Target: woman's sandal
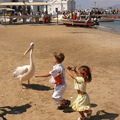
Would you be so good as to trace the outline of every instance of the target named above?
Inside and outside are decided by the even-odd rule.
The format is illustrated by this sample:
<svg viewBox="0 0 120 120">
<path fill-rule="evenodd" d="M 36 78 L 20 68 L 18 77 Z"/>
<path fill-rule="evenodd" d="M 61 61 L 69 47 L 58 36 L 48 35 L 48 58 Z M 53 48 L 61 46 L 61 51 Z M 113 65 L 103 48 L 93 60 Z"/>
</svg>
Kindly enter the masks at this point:
<svg viewBox="0 0 120 120">
<path fill-rule="evenodd" d="M 92 114 L 92 110 L 89 110 L 87 114 L 87 119 L 90 119 Z"/>
</svg>

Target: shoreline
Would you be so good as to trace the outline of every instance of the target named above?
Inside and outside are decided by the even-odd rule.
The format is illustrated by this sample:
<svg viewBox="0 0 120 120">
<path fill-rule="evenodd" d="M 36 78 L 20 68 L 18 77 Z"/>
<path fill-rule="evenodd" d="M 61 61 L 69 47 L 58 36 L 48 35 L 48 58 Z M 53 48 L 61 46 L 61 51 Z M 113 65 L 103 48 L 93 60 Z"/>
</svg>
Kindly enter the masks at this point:
<svg viewBox="0 0 120 120">
<path fill-rule="evenodd" d="M 114 28 L 108 26 L 104 26 L 104 25 L 95 25 L 96 26 L 90 27 L 90 29 L 96 29 L 96 30 L 101 30 L 107 32 L 115 34 L 120 35 L 120 32 L 119 31 L 115 31 Z M 64 27 L 65 25 L 61 24 L 61 22 L 60 22 L 58 24 L 55 21 L 54 23 L 48 23 L 48 24 L 33 24 L 33 23 L 25 23 L 25 24 L 22 23 L 14 23 L 14 24 L 11 24 L 12 25 L 6 24 L 6 25 L 0 25 L 0 26 L 19 26 L 21 25 L 24 26 L 24 25 L 28 25 L 29 26 L 29 25 L 36 25 L 36 26 L 47 26 L 48 25 L 48 26 L 51 26 L 51 25 L 63 25 Z M 70 26 L 70 27 L 78 27 L 79 28 L 79 26 Z M 86 27 L 80 27 L 80 28 L 86 28 Z M 67 27 L 67 26 L 66 26 Z M 89 27 L 88 28 L 89 28 Z"/>
<path fill-rule="evenodd" d="M 96 29 L 101 30 L 107 32 L 120 35 L 120 32 L 116 31 L 114 31 L 112 27 L 103 26 L 101 25 L 100 27 L 100 25 L 95 28 Z"/>
<path fill-rule="evenodd" d="M 115 21 L 111 22 L 100 22 L 100 26 L 99 24 L 98 29 L 100 29 L 104 31 L 107 31 L 111 33 L 120 34 L 120 29 L 119 24 L 120 26 L 120 21 Z"/>
</svg>

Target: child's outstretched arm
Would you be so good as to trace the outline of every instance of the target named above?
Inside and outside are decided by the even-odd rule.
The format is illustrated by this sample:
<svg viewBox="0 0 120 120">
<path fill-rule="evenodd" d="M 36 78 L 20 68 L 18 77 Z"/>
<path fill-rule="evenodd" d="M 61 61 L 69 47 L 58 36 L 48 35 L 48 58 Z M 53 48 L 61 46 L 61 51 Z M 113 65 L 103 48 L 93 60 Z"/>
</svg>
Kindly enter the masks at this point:
<svg viewBox="0 0 120 120">
<path fill-rule="evenodd" d="M 48 73 L 46 74 L 38 74 L 34 76 L 36 77 L 48 77 L 52 75 Z"/>
<path fill-rule="evenodd" d="M 67 68 L 67 72 L 71 77 L 71 78 L 75 79 L 75 76 L 71 73 L 69 65 Z"/>
<path fill-rule="evenodd" d="M 73 70 L 77 76 L 81 76 L 80 75 L 77 70 L 76 71 L 77 66 L 75 66 L 74 65 Z"/>
</svg>

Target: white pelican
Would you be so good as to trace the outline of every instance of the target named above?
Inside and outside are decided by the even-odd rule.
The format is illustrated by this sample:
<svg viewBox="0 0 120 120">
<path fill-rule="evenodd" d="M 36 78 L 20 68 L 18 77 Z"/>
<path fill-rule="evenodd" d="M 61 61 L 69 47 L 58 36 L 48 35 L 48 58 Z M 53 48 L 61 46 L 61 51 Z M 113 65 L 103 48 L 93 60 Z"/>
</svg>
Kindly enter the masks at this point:
<svg viewBox="0 0 120 120">
<path fill-rule="evenodd" d="M 15 78 L 16 77 L 20 79 L 20 84 L 22 85 L 23 80 L 24 81 L 28 81 L 28 84 L 30 84 L 30 80 L 32 76 L 33 76 L 35 72 L 35 68 L 32 55 L 34 47 L 34 43 L 31 43 L 29 48 L 28 48 L 24 54 L 24 57 L 30 50 L 30 65 L 26 65 L 21 67 L 18 67 L 13 74 Z"/>
</svg>

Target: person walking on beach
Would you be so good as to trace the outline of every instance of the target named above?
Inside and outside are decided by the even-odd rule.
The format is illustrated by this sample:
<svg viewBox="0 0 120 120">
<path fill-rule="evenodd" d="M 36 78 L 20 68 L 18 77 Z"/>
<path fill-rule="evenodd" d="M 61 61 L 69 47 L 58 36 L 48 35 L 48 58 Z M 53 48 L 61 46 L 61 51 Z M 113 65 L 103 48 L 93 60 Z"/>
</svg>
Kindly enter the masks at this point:
<svg viewBox="0 0 120 120">
<path fill-rule="evenodd" d="M 66 89 L 67 85 L 65 79 L 65 70 L 63 65 L 62 64 L 63 60 L 64 62 L 65 57 L 63 53 L 54 53 L 54 57 L 55 59 L 54 61 L 55 65 L 54 65 L 52 70 L 48 73 L 47 74 L 35 75 L 35 77 L 47 77 L 52 76 L 52 79 L 51 77 L 50 82 L 54 84 L 54 92 L 52 96 L 52 97 L 58 105 L 59 104 L 61 105 L 59 106 L 58 107 L 59 110 L 63 110 L 69 107 L 70 103 L 70 101 L 63 98 L 62 96 L 64 93 Z"/>
<path fill-rule="evenodd" d="M 90 110 L 90 99 L 86 91 L 86 87 L 87 83 L 90 83 L 92 79 L 91 72 L 90 73 L 90 68 L 87 66 L 82 66 L 78 68 L 78 72 L 76 69 L 76 67 L 72 67 L 68 66 L 67 69 L 68 74 L 74 79 L 74 89 L 76 89 L 78 94 L 77 98 L 76 99 L 72 104 L 72 106 L 73 110 L 79 112 L 79 114 L 82 116 L 77 119 L 78 120 L 84 120 L 87 119 L 85 118 L 90 119 L 92 112 L 92 110 Z M 76 78 L 75 76 L 72 72 L 72 71 L 76 74 Z"/>
</svg>

